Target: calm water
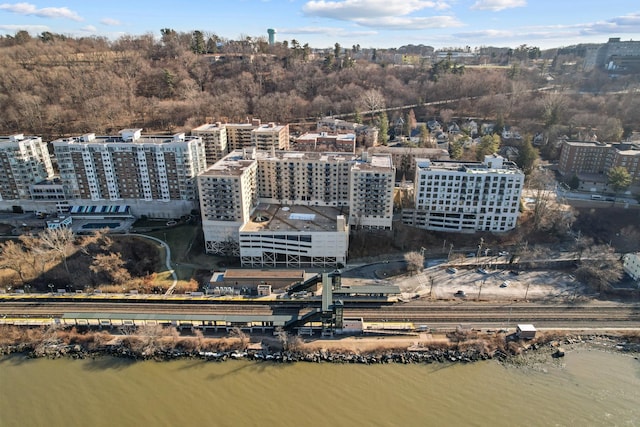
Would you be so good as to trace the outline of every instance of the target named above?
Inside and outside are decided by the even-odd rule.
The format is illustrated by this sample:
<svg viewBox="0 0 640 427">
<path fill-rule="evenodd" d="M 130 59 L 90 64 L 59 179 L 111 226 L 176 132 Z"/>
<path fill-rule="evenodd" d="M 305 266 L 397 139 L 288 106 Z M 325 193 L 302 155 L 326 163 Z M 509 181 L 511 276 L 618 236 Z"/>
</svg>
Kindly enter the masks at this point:
<svg viewBox="0 0 640 427">
<path fill-rule="evenodd" d="M 194 361 L 132 363 L 108 358 L 89 361 L 57 360 L 30 360 L 18 357 L 0 359 L 0 426 L 360 426 L 640 426 L 640 362 L 629 356 L 582 349 L 569 352 L 561 364 L 551 363 L 533 368 L 505 367 L 494 361 L 467 365 L 391 365 L 377 366 L 310 364 L 277 365 L 235 361 L 221 363 Z"/>
</svg>

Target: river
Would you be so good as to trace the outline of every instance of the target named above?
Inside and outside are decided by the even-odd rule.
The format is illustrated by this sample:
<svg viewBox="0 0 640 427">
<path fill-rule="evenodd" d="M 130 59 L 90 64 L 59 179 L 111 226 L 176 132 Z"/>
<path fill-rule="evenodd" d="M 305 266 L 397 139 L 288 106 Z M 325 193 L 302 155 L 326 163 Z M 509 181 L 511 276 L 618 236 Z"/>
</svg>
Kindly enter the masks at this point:
<svg viewBox="0 0 640 427">
<path fill-rule="evenodd" d="M 48 359 L 28 359 L 21 356 L 0 358 L 0 426 L 332 426 L 640 426 L 640 362 L 632 356 L 583 347 L 568 351 L 565 358 L 529 363 L 525 366 L 504 365 L 496 361 L 467 364 L 395 365 L 352 365 L 300 363 L 283 365 L 243 361 L 211 362 L 184 360 L 168 362 L 133 362 L 105 357 L 92 360 Z"/>
</svg>

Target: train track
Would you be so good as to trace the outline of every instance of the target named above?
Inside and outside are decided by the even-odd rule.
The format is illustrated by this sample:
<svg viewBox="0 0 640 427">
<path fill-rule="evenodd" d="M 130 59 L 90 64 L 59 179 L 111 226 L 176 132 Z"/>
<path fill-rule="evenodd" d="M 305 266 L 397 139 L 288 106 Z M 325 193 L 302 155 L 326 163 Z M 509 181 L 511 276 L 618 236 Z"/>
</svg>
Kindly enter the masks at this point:
<svg viewBox="0 0 640 427">
<path fill-rule="evenodd" d="M 408 322 L 430 324 L 450 324 L 496 325 L 508 323 L 535 323 L 540 325 L 611 324 L 623 324 L 629 327 L 640 327 L 640 304 L 592 304 L 582 305 L 560 304 L 531 304 L 525 303 L 515 304 L 467 303 L 435 303 L 433 304 L 412 304 L 385 306 L 370 306 L 344 308 L 344 317 L 360 317 L 369 322 Z M 88 313 L 185 314 L 271 315 L 275 314 L 300 315 L 300 307 L 294 307 L 247 304 L 210 304 L 206 305 L 181 303 L 177 304 L 155 303 L 91 302 L 45 302 L 5 301 L 0 306 L 0 316 L 15 317 L 59 317 L 66 313 L 84 312 Z"/>
</svg>

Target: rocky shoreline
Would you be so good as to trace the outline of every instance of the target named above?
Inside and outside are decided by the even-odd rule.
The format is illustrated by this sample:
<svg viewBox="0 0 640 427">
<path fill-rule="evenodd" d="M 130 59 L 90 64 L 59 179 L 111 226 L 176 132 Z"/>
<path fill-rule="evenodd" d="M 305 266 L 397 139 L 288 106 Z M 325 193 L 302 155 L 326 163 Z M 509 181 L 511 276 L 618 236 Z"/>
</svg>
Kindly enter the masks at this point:
<svg viewBox="0 0 640 427">
<path fill-rule="evenodd" d="M 556 358 L 565 356 L 565 348 L 571 348 L 583 344 L 611 351 L 640 354 L 640 342 L 636 336 L 612 335 L 566 335 L 544 337 L 535 341 L 512 341 L 503 347 L 490 350 L 476 345 L 466 348 L 460 345 L 429 347 L 392 348 L 366 351 L 348 351 L 337 348 L 309 349 L 301 348 L 293 350 L 279 349 L 270 349 L 266 346 L 257 346 L 216 351 L 207 351 L 199 349 L 187 349 L 178 347 L 169 349 L 157 348 L 150 352 L 148 348 L 134 349 L 125 341 L 104 345 L 89 345 L 78 343 L 55 343 L 51 342 L 6 344 L 0 345 L 0 356 L 22 354 L 29 358 L 47 358 L 51 359 L 64 358 L 81 359 L 105 357 L 113 357 L 134 360 L 170 361 L 180 359 L 198 359 L 217 362 L 232 360 L 246 360 L 275 363 L 294 363 L 299 362 L 318 363 L 365 364 L 392 364 L 469 363 L 495 359 L 505 362 L 530 353 L 540 353 Z"/>
</svg>

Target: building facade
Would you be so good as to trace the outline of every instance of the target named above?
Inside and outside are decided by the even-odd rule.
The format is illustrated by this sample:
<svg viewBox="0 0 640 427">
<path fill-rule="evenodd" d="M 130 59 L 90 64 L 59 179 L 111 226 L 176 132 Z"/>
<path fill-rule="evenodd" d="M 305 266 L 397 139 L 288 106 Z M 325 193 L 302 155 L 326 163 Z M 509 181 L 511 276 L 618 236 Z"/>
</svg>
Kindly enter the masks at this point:
<svg viewBox="0 0 640 427">
<path fill-rule="evenodd" d="M 515 228 L 519 212 L 520 199 L 524 180 L 524 173 L 511 162 L 507 162 L 498 155 L 486 156 L 483 163 L 436 161 L 425 159 L 416 159 L 416 165 L 414 209 L 403 210 L 403 222 L 408 225 L 431 230 L 454 232 L 472 232 L 479 231 L 504 232 Z"/>
<path fill-rule="evenodd" d="M 631 189 L 637 192 L 640 185 L 640 144 L 624 142 L 620 143 L 609 143 L 585 141 L 564 141 L 561 147 L 561 152 L 558 167 L 560 174 L 569 179 L 575 175 L 580 179 L 580 189 L 588 191 L 609 191 L 608 185 L 608 172 L 615 167 L 624 167 L 629 173 L 632 180 Z"/>
<path fill-rule="evenodd" d="M 46 143 L 39 137 L 20 134 L 5 136 L 0 136 L 0 201 L 27 200 L 32 200 L 32 187 L 38 183 L 53 178 L 54 171 Z"/>
<path fill-rule="evenodd" d="M 60 179 L 69 200 L 83 200 L 83 205 L 90 201 L 100 203 L 107 201 L 120 201 L 132 205 L 132 214 L 156 216 L 160 210 L 172 217 L 178 213 L 187 214 L 198 205 L 196 176 L 205 170 L 206 164 L 204 146 L 200 137 L 194 136 L 186 136 L 182 133 L 171 136 L 143 136 L 140 129 L 124 129 L 116 136 L 97 137 L 93 134 L 88 134 L 77 137 L 64 138 L 51 142 L 58 162 Z M 162 204 L 165 208 L 159 209 L 157 204 Z"/>
<path fill-rule="evenodd" d="M 206 163 L 208 165 L 212 165 L 216 162 L 224 157 L 228 153 L 227 136 L 226 126 L 219 122 L 211 124 L 205 124 L 193 129 L 190 134 L 201 138 L 203 142 L 205 151 Z"/>
<path fill-rule="evenodd" d="M 198 178 L 206 252 L 216 254 L 239 253 L 244 266 L 315 266 L 335 266 L 346 262 L 349 227 L 391 229 L 392 223 L 394 169 L 390 156 L 357 157 L 352 154 L 341 153 L 289 152 L 283 151 L 246 149 L 234 151 L 211 167 Z"/>
</svg>

